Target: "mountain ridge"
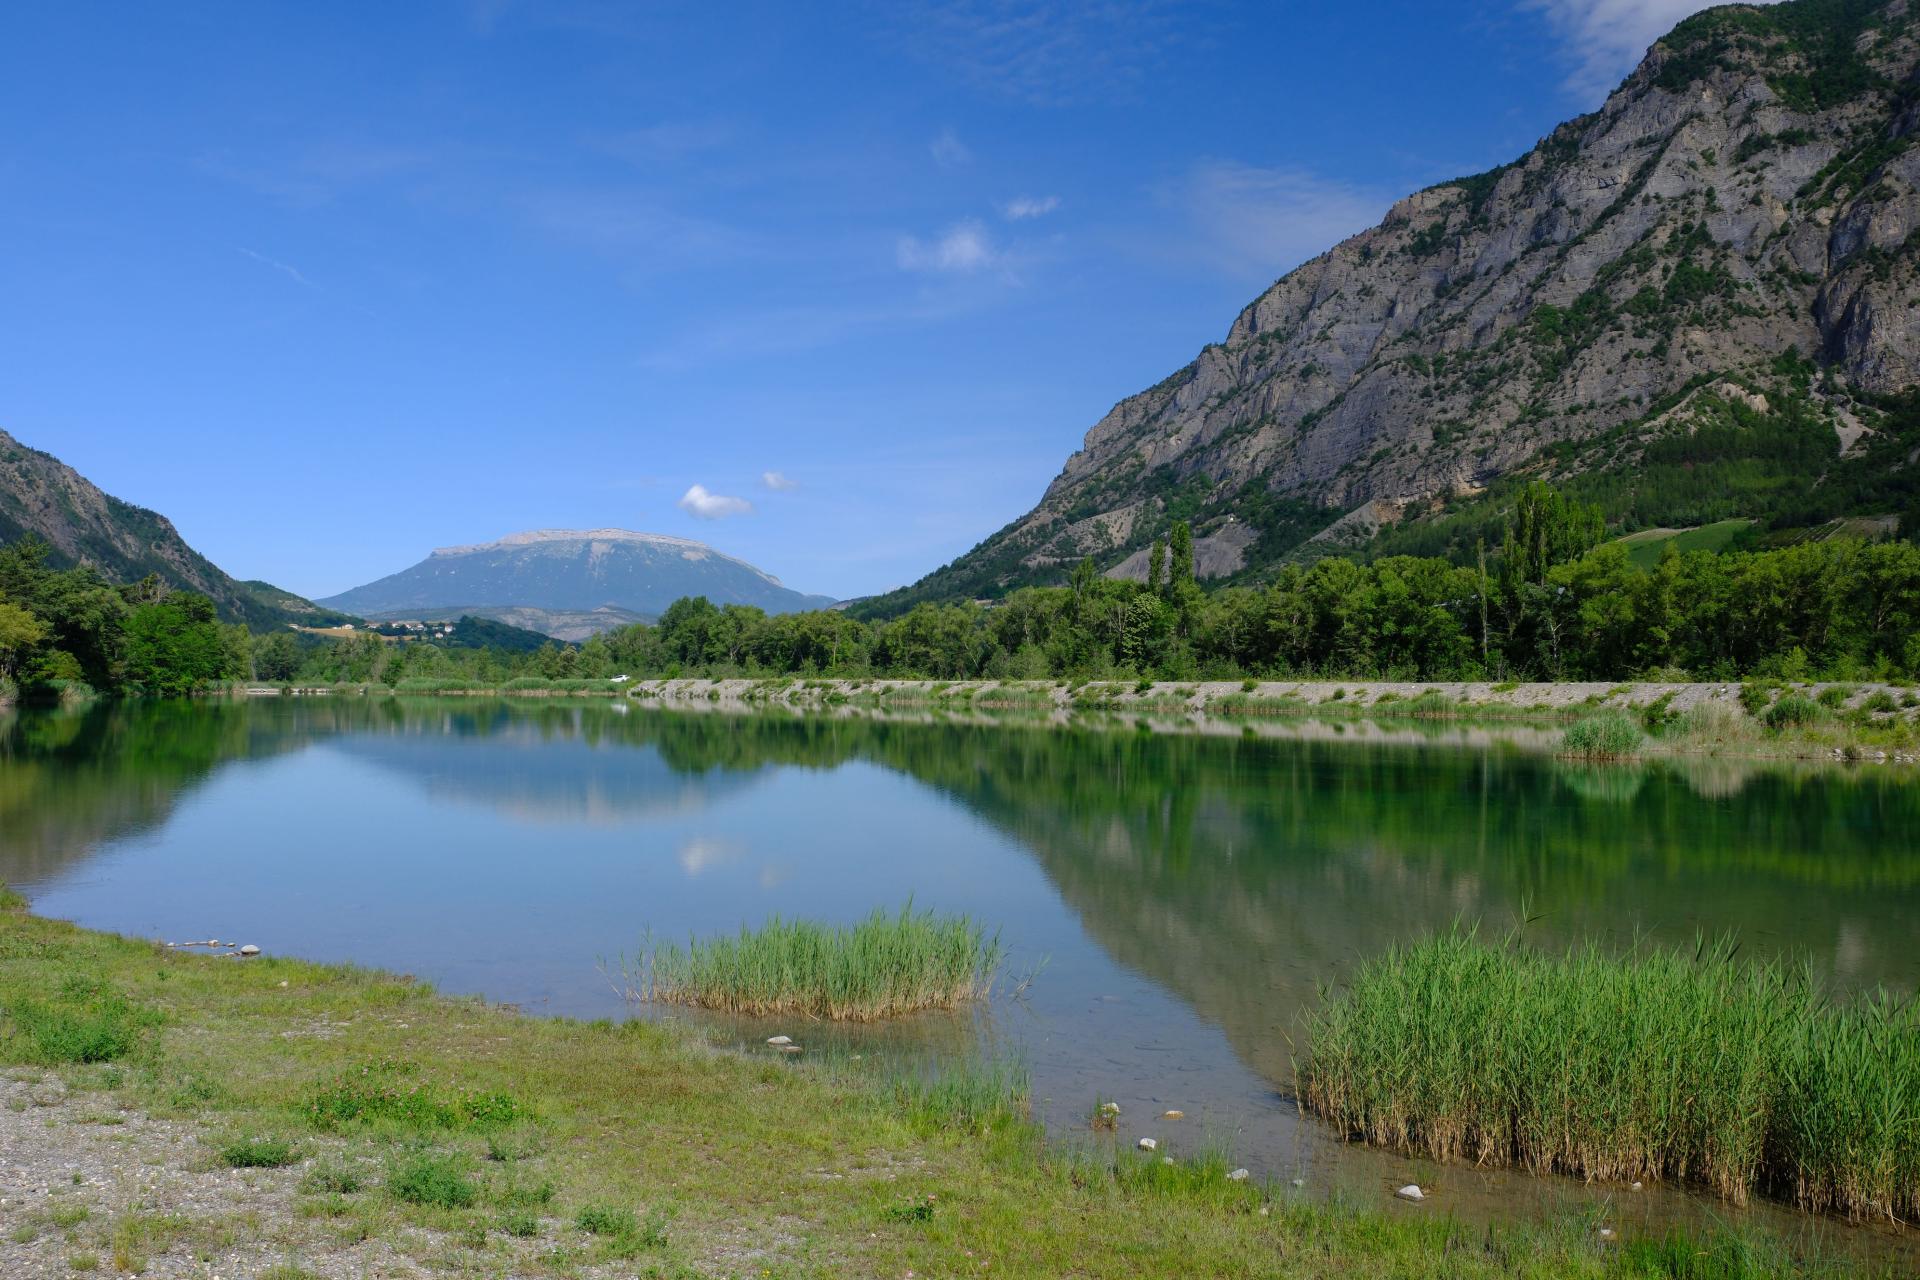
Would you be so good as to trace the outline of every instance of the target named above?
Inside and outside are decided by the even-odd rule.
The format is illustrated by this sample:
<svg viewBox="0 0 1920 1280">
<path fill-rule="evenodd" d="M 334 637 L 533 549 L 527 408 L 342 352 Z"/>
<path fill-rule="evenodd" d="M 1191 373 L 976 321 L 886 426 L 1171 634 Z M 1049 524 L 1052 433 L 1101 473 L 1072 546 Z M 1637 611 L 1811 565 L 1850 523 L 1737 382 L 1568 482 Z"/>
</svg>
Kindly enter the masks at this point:
<svg viewBox="0 0 1920 1280">
<path fill-rule="evenodd" d="M 1713 510 L 1711 494 L 1685 493 L 1682 436 L 1724 441 L 1723 460 L 1759 459 L 1737 494 L 1760 514 L 1812 515 L 1786 485 L 1822 481 L 1872 450 L 1882 474 L 1902 473 L 1897 493 L 1851 472 L 1822 499 L 1845 492 L 1879 508 L 1911 500 L 1908 426 L 1889 424 L 1881 398 L 1910 394 L 1920 362 L 1920 151 L 1920 65 L 1908 0 L 1789 0 L 1701 11 L 1664 36 L 1600 109 L 1561 124 L 1516 161 L 1406 195 L 1378 223 L 1290 271 L 1240 310 L 1220 341 L 1157 384 L 1119 402 L 1092 427 L 1032 510 L 918 583 L 862 606 L 883 613 L 923 600 L 996 595 L 1029 583 L 1056 581 L 1084 556 L 1109 573 L 1144 577 L 1147 545 L 1178 519 L 1192 520 L 1200 572 L 1218 577 L 1255 574 L 1287 558 L 1364 545 L 1400 525 L 1449 515 L 1517 476 L 1589 480 L 1623 524 Z"/>
<path fill-rule="evenodd" d="M 266 582 L 235 580 L 188 544 L 165 515 L 109 495 L 54 455 L 28 446 L 0 429 L 0 543 L 33 534 L 47 541 L 56 565 L 88 564 L 120 582 L 135 582 L 152 573 L 172 587 L 209 597 L 222 617 L 261 629 L 290 622 L 322 625 L 346 618 Z"/>
</svg>

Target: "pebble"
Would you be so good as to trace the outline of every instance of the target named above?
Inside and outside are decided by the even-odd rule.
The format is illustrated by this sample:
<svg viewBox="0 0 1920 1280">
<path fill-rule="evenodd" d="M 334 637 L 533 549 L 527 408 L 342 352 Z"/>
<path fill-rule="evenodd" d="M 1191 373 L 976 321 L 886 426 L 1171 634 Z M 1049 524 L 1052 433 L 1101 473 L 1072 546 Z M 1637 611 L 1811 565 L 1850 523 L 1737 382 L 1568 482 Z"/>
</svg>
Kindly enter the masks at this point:
<svg viewBox="0 0 1920 1280">
<path fill-rule="evenodd" d="M 1247 1180 L 1250 1176 L 1250 1170 L 1244 1168 L 1237 1168 L 1227 1175 L 1229 1180 L 1238 1182 Z"/>
<path fill-rule="evenodd" d="M 1168 1120 L 1180 1120 L 1185 1118 L 1185 1113 L 1181 1110 L 1174 1109 L 1163 1112 L 1162 1118 Z"/>
<path fill-rule="evenodd" d="M 777 1035 L 767 1039 L 766 1043 L 771 1046 L 782 1047 L 793 1044 L 791 1037 L 784 1035 Z"/>
<path fill-rule="evenodd" d="M 1303 1188 L 1305 1185 L 1305 1178 L 1297 1177 L 1291 1180 L 1291 1185 L 1296 1188 Z"/>
<path fill-rule="evenodd" d="M 247 944 L 238 948 L 238 954 L 245 957 L 255 956 L 259 954 L 261 949 L 256 945 L 252 944 Z"/>
<path fill-rule="evenodd" d="M 1417 1184 L 1408 1184 L 1400 1188 L 1394 1193 L 1396 1197 L 1406 1200 L 1417 1202 L 1425 1199 L 1426 1195 Z"/>
<path fill-rule="evenodd" d="M 1138 1140 L 1138 1147 L 1143 1150 L 1150 1151 L 1156 1150 L 1158 1145 L 1156 1139 L 1149 1137 L 1143 1137 Z"/>
<path fill-rule="evenodd" d="M 1630 1190 L 1637 1192 L 1643 1190 L 1643 1183 L 1637 1180 L 1630 1185 Z"/>
<path fill-rule="evenodd" d="M 1162 1157 L 1162 1164 L 1170 1166 L 1175 1163 L 1174 1159 L 1170 1156 Z"/>
<path fill-rule="evenodd" d="M 1600 1239 L 1608 1241 L 1613 1240 L 1616 1234 L 1613 1228 L 1607 1227 L 1601 1227 L 1598 1233 Z"/>
</svg>

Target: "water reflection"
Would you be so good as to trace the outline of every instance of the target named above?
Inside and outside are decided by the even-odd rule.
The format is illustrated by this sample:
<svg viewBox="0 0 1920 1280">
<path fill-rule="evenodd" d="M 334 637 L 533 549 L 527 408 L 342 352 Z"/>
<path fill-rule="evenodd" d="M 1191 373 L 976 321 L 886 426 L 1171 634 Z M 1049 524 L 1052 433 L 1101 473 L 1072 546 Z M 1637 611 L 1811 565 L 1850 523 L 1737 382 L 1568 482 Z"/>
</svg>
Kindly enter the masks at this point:
<svg viewBox="0 0 1920 1280">
<path fill-rule="evenodd" d="M 1889 772 L 1695 762 L 1573 767 L 1539 751 L 1541 732 L 1406 721 L 1153 721 L 1087 725 L 940 715 L 690 714 L 544 701 L 291 699 L 228 703 L 102 705 L 0 719 L 0 877 L 28 890 L 41 910 L 138 935 L 248 937 L 272 950 L 388 966 L 534 1008 L 601 1015 L 621 1008 L 595 963 L 636 947 L 644 933 L 713 932 L 776 912 L 846 920 L 904 901 L 967 911 L 1001 928 L 1018 967 L 1049 960 L 1025 1003 L 998 1006 L 985 1028 L 971 1019 L 888 1029 L 892 1042 L 939 1048 L 988 1032 L 1029 1058 L 1047 1119 L 1070 1128 L 1099 1092 L 1143 1116 L 1178 1106 L 1271 1170 L 1334 1160 L 1296 1127 L 1286 1102 L 1299 1011 L 1362 957 L 1463 916 L 1501 929 L 1524 919 L 1539 941 L 1669 939 L 1734 930 L 1754 948 L 1800 953 L 1840 989 L 1920 987 L 1911 923 L 1920 917 L 1920 788 Z M 1339 1154 L 1340 1168 L 1376 1170 L 1376 1158 Z M 748 1043 L 762 1028 L 727 1028 Z"/>
</svg>

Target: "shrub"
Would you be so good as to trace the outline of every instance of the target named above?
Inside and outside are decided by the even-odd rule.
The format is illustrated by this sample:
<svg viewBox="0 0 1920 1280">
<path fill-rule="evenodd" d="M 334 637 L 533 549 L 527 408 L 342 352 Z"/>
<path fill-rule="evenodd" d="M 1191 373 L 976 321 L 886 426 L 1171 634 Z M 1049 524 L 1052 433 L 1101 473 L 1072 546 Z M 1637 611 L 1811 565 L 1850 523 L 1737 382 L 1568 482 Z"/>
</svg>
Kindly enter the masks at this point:
<svg viewBox="0 0 1920 1280">
<path fill-rule="evenodd" d="M 510 1236 L 525 1238 L 537 1235 L 539 1231 L 539 1219 L 531 1212 L 520 1210 L 507 1213 L 501 1220 L 501 1230 Z"/>
<path fill-rule="evenodd" d="M 1629 717 L 1617 711 L 1607 711 L 1586 717 L 1569 726 L 1562 736 L 1561 754 L 1588 759 L 1611 759 L 1632 755 L 1641 747 L 1644 737 L 1640 727 Z"/>
<path fill-rule="evenodd" d="M 1762 715 L 1762 721 L 1769 728 L 1777 731 L 1814 724 L 1824 719 L 1826 714 L 1825 709 L 1817 702 L 1801 694 L 1789 693 L 1780 696 Z"/>
<path fill-rule="evenodd" d="M 1837 709 L 1844 705 L 1855 691 L 1851 686 L 1841 685 L 1833 685 L 1820 690 L 1815 699 L 1821 706 L 1830 709 Z"/>
<path fill-rule="evenodd" d="M 458 1158 L 444 1155 L 423 1154 L 407 1158 L 395 1167 L 388 1180 L 387 1189 L 395 1198 L 407 1203 L 447 1209 L 469 1208 L 478 1199 L 478 1187 L 466 1174 L 464 1164 Z"/>
<path fill-rule="evenodd" d="M 25 897 L 0 881 L 0 911 L 23 911 L 27 909 L 28 901 Z"/>
</svg>

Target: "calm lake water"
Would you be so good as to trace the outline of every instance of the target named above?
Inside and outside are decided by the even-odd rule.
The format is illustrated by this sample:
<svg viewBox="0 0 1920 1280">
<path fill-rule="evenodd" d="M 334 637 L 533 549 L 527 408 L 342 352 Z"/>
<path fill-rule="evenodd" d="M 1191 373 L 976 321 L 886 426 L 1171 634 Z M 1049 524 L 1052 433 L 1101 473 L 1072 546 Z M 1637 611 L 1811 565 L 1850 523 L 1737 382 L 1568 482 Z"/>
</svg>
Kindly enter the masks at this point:
<svg viewBox="0 0 1920 1280">
<path fill-rule="evenodd" d="M 655 937 L 729 931 L 774 913 L 846 921 L 904 903 L 967 912 L 1001 931 L 1013 976 L 1037 971 L 1027 990 L 969 1018 L 925 1018 L 877 1032 L 758 1026 L 713 1028 L 747 1047 L 782 1029 L 813 1048 L 1017 1054 L 1032 1070 L 1038 1113 L 1063 1140 L 1080 1140 L 1096 1094 L 1122 1104 L 1121 1141 L 1150 1133 L 1175 1152 L 1218 1142 L 1254 1171 L 1369 1198 L 1412 1178 L 1438 1187 L 1468 1217 L 1589 1207 L 1630 1225 L 1729 1212 L 1688 1198 L 1432 1166 L 1344 1146 L 1297 1115 L 1289 1094 L 1300 1012 L 1367 955 L 1461 919 L 1501 932 L 1521 921 L 1537 942 L 1675 940 L 1734 930 L 1750 949 L 1803 956 L 1837 991 L 1920 989 L 1920 786 L 1887 771 L 1732 766 L 1575 768 L 1481 730 L 1295 721 L 1227 726 L 1058 725 L 646 710 L 595 702 L 317 698 L 91 707 L 0 716 L 0 874 L 45 914 L 148 938 L 252 941 L 269 952 L 382 966 L 535 1011 L 597 1017 L 627 1013 L 600 968 Z M 1757 1219 L 1798 1233 L 1861 1233 L 1761 1208 Z M 1875 1238 L 1904 1257 L 1911 1240 Z"/>
</svg>

